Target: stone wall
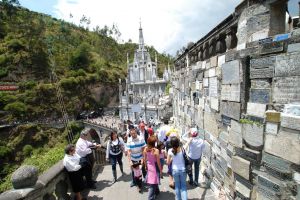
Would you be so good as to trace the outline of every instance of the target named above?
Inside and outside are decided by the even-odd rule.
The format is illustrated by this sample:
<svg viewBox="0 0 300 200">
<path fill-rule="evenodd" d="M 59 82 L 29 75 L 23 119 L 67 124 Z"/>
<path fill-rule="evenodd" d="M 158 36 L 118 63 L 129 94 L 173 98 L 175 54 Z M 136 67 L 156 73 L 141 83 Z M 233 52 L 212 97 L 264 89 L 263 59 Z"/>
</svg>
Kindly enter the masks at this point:
<svg viewBox="0 0 300 200">
<path fill-rule="evenodd" d="M 224 52 L 220 51 L 202 57 L 201 48 L 206 46 L 205 40 L 227 31 L 222 28 L 211 32 L 175 60 L 176 71 L 172 77 L 174 120 L 176 126 L 183 132 L 193 126 L 197 126 L 200 131 L 201 137 L 205 139 L 205 149 L 203 153 L 201 165 L 202 181 L 206 182 L 217 194 L 224 193 L 228 199 L 300 199 L 300 75 L 300 29 L 296 29 L 290 33 L 279 32 L 278 24 L 273 21 L 272 16 L 275 8 L 282 10 L 280 6 L 270 6 L 267 1 L 259 4 L 241 4 L 235 11 L 240 14 L 222 23 L 227 30 L 237 29 L 237 40 L 234 45 L 227 45 Z M 194 57 L 199 49 L 201 57 Z"/>
</svg>

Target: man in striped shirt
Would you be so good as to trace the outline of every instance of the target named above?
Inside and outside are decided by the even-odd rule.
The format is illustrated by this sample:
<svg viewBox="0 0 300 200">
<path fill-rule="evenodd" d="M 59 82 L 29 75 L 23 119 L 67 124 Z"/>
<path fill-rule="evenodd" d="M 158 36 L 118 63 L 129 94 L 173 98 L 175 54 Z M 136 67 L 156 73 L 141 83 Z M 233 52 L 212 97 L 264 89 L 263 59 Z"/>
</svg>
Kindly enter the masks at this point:
<svg viewBox="0 0 300 200">
<path fill-rule="evenodd" d="M 135 163 L 138 162 L 143 163 L 143 152 L 146 145 L 145 141 L 141 136 L 137 135 L 137 133 L 135 129 L 134 128 L 130 130 L 131 139 L 128 140 L 127 145 L 128 157 L 130 165 L 131 167 L 135 161 Z M 134 182 L 134 178 L 133 169 L 132 171 L 132 178 L 131 187 L 136 185 L 136 183 Z M 143 173 L 143 174 L 144 179 L 146 175 L 146 171 L 144 165 L 143 165 L 142 169 Z"/>
</svg>

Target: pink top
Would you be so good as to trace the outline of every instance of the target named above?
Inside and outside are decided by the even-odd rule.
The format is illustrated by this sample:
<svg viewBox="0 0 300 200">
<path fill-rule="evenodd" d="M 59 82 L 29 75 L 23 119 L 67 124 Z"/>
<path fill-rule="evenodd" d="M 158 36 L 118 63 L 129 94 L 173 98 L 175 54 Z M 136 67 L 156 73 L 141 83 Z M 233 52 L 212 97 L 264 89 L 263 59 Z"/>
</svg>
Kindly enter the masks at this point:
<svg viewBox="0 0 300 200">
<path fill-rule="evenodd" d="M 158 175 L 159 171 L 157 171 L 156 167 L 155 163 L 156 165 L 156 157 L 152 152 L 152 151 L 148 152 L 147 153 L 147 170 L 148 168 L 147 175 L 147 183 L 150 184 L 158 184 L 159 182 L 159 177 Z"/>
<path fill-rule="evenodd" d="M 142 176 L 142 172 L 140 168 L 136 167 L 138 168 L 133 168 L 134 177 L 138 177 Z"/>
</svg>

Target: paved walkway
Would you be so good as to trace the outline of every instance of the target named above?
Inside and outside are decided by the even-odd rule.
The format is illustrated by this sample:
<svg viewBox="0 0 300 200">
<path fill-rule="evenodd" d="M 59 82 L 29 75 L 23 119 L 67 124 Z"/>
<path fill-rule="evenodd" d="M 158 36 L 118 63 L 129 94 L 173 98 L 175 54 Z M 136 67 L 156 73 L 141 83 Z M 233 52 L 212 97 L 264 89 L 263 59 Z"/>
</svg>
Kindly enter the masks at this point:
<svg viewBox="0 0 300 200">
<path fill-rule="evenodd" d="M 98 181 L 96 185 L 98 189 L 92 190 L 87 192 L 87 200 L 148 200 L 148 189 L 146 188 L 144 189 L 142 194 L 138 193 L 137 188 L 135 187 L 130 187 L 131 176 L 128 161 L 126 158 L 123 158 L 124 164 L 124 170 L 126 174 L 122 178 L 118 166 L 117 167 L 118 178 L 118 182 L 112 185 L 111 182 L 112 178 L 112 174 L 111 165 L 105 165 L 104 167 L 100 167 L 96 180 Z M 216 198 L 211 190 L 198 187 L 192 187 L 188 186 L 188 200 L 216 200 Z M 165 165 L 164 170 L 164 177 L 161 181 L 161 185 L 159 186 L 161 191 L 160 195 L 158 196 L 157 200 L 175 200 L 175 191 L 168 187 L 168 178 L 166 172 L 167 170 Z"/>
</svg>

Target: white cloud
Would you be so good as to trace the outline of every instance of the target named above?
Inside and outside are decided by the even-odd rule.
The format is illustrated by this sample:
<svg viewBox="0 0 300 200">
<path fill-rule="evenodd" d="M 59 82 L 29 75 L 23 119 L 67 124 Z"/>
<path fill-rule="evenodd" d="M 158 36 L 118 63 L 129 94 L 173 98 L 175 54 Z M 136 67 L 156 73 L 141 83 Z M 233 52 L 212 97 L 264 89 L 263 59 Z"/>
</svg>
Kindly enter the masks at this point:
<svg viewBox="0 0 300 200">
<path fill-rule="evenodd" d="M 235 6 L 241 1 L 239 0 L 152 0 L 81 0 L 58 0 L 55 9 L 56 17 L 79 24 L 80 18 L 84 15 L 91 19 L 91 27 L 98 25 L 102 27 L 105 25 L 112 26 L 113 23 L 117 24 L 122 35 L 121 37 L 126 42 L 130 38 L 134 42 L 138 43 L 138 37 L 139 19 L 141 18 L 145 42 L 148 46 L 152 45 L 161 52 L 173 54 L 179 49 L 190 41 L 194 42 L 198 40 L 234 11 Z M 69 19 L 72 12 L 73 18 Z"/>
</svg>

